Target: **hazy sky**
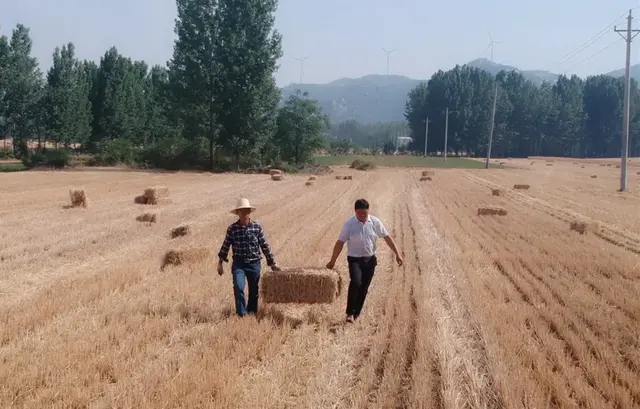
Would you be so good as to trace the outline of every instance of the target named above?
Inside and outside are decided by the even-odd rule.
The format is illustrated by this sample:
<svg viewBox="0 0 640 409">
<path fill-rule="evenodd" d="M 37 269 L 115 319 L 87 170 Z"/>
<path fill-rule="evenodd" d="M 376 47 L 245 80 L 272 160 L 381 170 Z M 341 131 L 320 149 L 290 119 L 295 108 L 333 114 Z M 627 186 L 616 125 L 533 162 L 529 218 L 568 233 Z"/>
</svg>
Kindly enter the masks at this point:
<svg viewBox="0 0 640 409">
<path fill-rule="evenodd" d="M 275 26 L 283 35 L 283 56 L 276 76 L 279 86 L 299 81 L 300 65 L 293 57 L 308 57 L 304 64 L 303 82 L 325 83 L 338 78 L 386 73 L 386 55 L 381 48 L 395 49 L 390 58 L 390 73 L 426 79 L 439 69 L 447 69 L 480 57 L 490 57 L 488 30 L 499 43 L 495 45 L 494 58 L 496 62 L 516 66 L 522 69 L 540 69 L 584 75 L 605 72 L 624 67 L 625 54 L 624 41 L 610 28 L 603 37 L 575 56 L 558 66 L 557 62 L 615 21 L 625 25 L 623 15 L 630 8 L 638 6 L 639 0 L 541 0 L 533 1 L 499 0 L 280 0 Z M 135 59 L 143 59 L 151 64 L 165 64 L 171 55 L 174 37 L 173 29 L 176 13 L 175 0 L 0 0 L 0 31 L 7 36 L 18 22 L 30 27 L 34 45 L 34 53 L 44 70 L 50 66 L 52 53 L 56 45 L 74 42 L 79 58 L 98 60 L 113 44 L 124 54 Z M 632 64 L 640 62 L 639 39 L 632 46 Z M 640 8 L 633 10 L 638 19 L 634 25 L 640 29 Z M 583 62 L 611 44 L 616 43 L 605 51 Z"/>
</svg>

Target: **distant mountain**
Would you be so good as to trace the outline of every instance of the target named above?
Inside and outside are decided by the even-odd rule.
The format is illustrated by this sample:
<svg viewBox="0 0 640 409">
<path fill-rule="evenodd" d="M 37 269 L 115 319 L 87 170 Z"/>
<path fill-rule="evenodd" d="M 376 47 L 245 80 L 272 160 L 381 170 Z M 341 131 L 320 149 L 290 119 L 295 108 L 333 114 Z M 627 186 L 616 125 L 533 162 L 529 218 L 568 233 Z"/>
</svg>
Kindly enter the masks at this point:
<svg viewBox="0 0 640 409">
<path fill-rule="evenodd" d="M 337 123 L 352 119 L 365 124 L 379 122 L 403 121 L 405 104 L 409 91 L 421 82 L 429 80 L 418 80 L 396 75 L 369 75 L 359 78 L 342 78 L 326 84 L 292 84 L 282 88 L 284 99 L 294 93 L 296 89 L 309 93 L 312 98 L 319 100 L 324 112 L 328 115 L 333 123 Z M 466 65 L 482 69 L 494 75 L 503 70 L 519 72 L 527 79 L 538 85 L 544 82 L 555 83 L 559 75 L 551 72 L 539 70 L 521 70 L 515 67 L 492 62 L 484 57 L 467 63 Z M 640 64 L 631 66 L 631 76 L 640 82 Z M 624 75 L 624 70 L 618 70 L 605 74 L 617 77 Z"/>
<path fill-rule="evenodd" d="M 545 82 L 555 83 L 560 75 L 551 72 L 539 70 L 521 70 L 515 67 L 496 63 L 484 58 L 480 58 L 467 63 L 466 65 L 484 70 L 494 75 L 503 70 L 508 71 L 516 71 L 523 75 L 525 79 L 529 80 L 535 84 L 540 85 Z"/>
<path fill-rule="evenodd" d="M 409 91 L 422 81 L 403 76 L 391 75 L 368 75 L 360 78 L 342 78 L 326 84 L 292 84 L 282 88 L 283 98 L 287 98 L 298 89 L 304 92 L 308 92 L 313 99 L 317 99 L 325 112 L 330 118 L 333 123 L 337 123 L 352 119 L 365 123 L 400 121 L 404 120 L 404 109 Z"/>
<path fill-rule="evenodd" d="M 630 77 L 636 80 L 636 81 L 640 81 L 640 64 L 635 64 L 637 65 L 631 65 L 630 68 Z M 616 77 L 622 77 L 626 74 L 624 69 L 620 69 L 608 73 L 605 75 Z"/>
</svg>

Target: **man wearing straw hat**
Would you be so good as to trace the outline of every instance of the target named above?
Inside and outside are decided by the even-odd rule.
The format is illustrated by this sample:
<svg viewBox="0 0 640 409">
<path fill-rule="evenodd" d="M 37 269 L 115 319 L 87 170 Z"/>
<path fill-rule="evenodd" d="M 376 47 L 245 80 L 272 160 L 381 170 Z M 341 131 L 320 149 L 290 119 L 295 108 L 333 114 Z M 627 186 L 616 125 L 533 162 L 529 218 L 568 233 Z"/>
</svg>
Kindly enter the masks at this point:
<svg viewBox="0 0 640 409">
<path fill-rule="evenodd" d="M 231 213 L 238 216 L 238 220 L 228 227 L 224 241 L 219 252 L 218 275 L 224 274 L 223 262 L 228 262 L 228 252 L 233 246 L 233 260 L 231 268 L 233 282 L 236 314 L 241 317 L 250 314 L 256 314 L 258 310 L 258 297 L 261 266 L 261 258 L 260 249 L 264 254 L 268 264 L 274 272 L 281 270 L 276 264 L 273 254 L 267 241 L 262 226 L 251 219 L 250 214 L 257 209 L 252 206 L 247 198 L 240 198 Z M 248 285 L 248 303 L 245 299 L 244 290 L 246 281 Z"/>
<path fill-rule="evenodd" d="M 347 297 L 346 316 L 347 322 L 352 323 L 356 321 L 361 313 L 377 264 L 375 241 L 379 238 L 383 238 L 395 255 L 397 264 L 402 267 L 403 260 L 392 237 L 388 233 L 383 223 L 376 217 L 369 214 L 369 202 L 364 199 L 358 199 L 354 204 L 355 215 L 348 219 L 343 226 L 334 247 L 331 259 L 325 267 L 332 269 L 346 241 L 348 246 L 348 253 L 347 257 L 350 280 Z"/>
</svg>

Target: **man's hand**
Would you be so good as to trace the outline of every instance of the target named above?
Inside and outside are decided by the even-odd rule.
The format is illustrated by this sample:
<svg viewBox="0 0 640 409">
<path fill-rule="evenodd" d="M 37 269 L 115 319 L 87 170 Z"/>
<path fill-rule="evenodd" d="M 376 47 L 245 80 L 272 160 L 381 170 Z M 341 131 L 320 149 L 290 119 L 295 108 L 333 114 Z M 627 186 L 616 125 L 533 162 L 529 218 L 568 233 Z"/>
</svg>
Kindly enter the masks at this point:
<svg viewBox="0 0 640 409">
<path fill-rule="evenodd" d="M 396 261 L 400 267 L 401 266 L 403 265 L 403 259 L 400 254 L 397 254 L 396 257 Z"/>
<path fill-rule="evenodd" d="M 335 265 L 335 261 L 331 260 L 333 261 L 330 261 L 330 262 L 326 264 L 326 268 L 329 269 L 333 269 Z"/>
<path fill-rule="evenodd" d="M 222 261 L 219 261 L 217 269 L 217 271 L 220 276 L 224 274 L 223 263 Z"/>
</svg>

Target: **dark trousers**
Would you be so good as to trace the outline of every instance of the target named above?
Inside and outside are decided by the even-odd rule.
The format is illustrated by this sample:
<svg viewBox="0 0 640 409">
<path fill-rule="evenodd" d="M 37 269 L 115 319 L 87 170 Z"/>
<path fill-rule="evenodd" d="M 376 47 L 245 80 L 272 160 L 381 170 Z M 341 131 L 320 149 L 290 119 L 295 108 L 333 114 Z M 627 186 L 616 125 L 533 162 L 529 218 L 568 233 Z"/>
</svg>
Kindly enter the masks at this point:
<svg viewBox="0 0 640 409">
<path fill-rule="evenodd" d="M 359 258 L 355 257 L 347 257 L 350 280 L 348 291 L 346 313 L 348 315 L 352 315 L 357 318 L 360 314 L 364 304 L 368 291 L 369 286 L 372 280 L 377 264 L 377 260 L 376 256 Z"/>
<path fill-rule="evenodd" d="M 235 304 L 236 314 L 241 317 L 250 314 L 256 314 L 258 310 L 259 284 L 261 267 L 260 262 L 248 263 L 234 260 L 232 264 L 232 275 L 234 291 Z M 245 290 L 245 281 L 248 285 L 248 303 L 245 299 L 244 288 Z"/>
</svg>

